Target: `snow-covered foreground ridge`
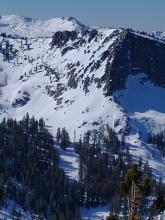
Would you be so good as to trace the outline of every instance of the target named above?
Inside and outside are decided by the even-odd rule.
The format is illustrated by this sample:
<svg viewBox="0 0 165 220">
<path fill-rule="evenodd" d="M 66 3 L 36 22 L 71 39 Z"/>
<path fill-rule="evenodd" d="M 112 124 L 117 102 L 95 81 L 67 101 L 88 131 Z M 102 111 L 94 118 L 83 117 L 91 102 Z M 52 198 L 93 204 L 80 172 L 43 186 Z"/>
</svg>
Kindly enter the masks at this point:
<svg viewBox="0 0 165 220">
<path fill-rule="evenodd" d="M 104 129 L 107 123 L 118 133 L 120 138 L 124 138 L 131 151 L 135 158 L 142 156 L 144 161 L 148 160 L 155 174 L 165 179 L 165 160 L 157 149 L 153 146 L 146 143 L 147 135 L 148 132 L 158 133 L 165 130 L 165 105 L 164 101 L 165 93 L 165 46 L 164 42 L 150 36 L 146 36 L 122 29 L 100 28 L 91 28 L 84 25 L 73 18 L 57 18 L 44 21 L 14 16 L 1 16 L 0 21 L 0 109 L 0 118 L 9 117 L 20 119 L 28 112 L 38 118 L 43 117 L 46 121 L 47 125 L 51 126 L 51 131 L 56 132 L 57 127 L 66 127 L 72 139 L 75 133 L 77 139 L 88 130 L 94 130 Z"/>
</svg>

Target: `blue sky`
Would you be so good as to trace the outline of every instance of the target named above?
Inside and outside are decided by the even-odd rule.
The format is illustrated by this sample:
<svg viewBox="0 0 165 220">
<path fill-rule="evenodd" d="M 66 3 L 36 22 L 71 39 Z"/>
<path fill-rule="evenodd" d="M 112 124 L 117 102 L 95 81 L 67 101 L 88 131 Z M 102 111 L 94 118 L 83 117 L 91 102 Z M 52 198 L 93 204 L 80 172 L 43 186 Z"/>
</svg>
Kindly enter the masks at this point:
<svg viewBox="0 0 165 220">
<path fill-rule="evenodd" d="M 121 27 L 132 27 L 136 29 L 149 31 L 156 30 L 165 30 L 165 0 L 0 0 L 0 14 L 16 14 L 24 16 L 41 18 L 69 16 L 73 16 L 84 24 L 108 26 Z"/>
</svg>

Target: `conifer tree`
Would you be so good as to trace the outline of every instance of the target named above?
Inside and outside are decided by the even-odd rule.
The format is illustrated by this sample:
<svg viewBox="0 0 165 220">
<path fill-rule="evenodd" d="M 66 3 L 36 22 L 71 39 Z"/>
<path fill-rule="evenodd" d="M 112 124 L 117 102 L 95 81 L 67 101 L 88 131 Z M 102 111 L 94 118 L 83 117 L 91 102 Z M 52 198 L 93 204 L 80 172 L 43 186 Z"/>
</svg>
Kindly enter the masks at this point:
<svg viewBox="0 0 165 220">
<path fill-rule="evenodd" d="M 57 143 L 60 144 L 61 138 L 61 131 L 59 127 L 57 130 L 57 133 L 56 135 Z"/>
<path fill-rule="evenodd" d="M 128 220 L 131 220 L 138 219 L 138 216 L 136 216 L 136 212 L 138 207 L 141 202 L 143 197 L 147 197 L 150 193 L 151 189 L 150 179 L 140 171 L 138 170 L 137 165 L 134 164 L 133 163 L 127 171 L 125 175 L 124 181 L 121 184 L 121 192 L 127 197 L 128 205 Z"/>
<path fill-rule="evenodd" d="M 67 147 L 69 147 L 70 141 L 69 135 L 65 128 L 63 128 L 61 132 L 61 141 L 60 145 L 61 143 L 61 148 L 65 150 L 66 150 Z"/>
</svg>

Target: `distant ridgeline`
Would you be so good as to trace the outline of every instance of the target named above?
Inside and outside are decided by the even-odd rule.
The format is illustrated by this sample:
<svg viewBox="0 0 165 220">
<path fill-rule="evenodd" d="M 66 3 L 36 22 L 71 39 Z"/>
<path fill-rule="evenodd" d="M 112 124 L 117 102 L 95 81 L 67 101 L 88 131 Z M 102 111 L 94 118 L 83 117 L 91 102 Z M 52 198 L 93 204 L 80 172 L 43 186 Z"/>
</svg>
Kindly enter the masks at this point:
<svg viewBox="0 0 165 220">
<path fill-rule="evenodd" d="M 111 210 L 117 216 L 123 214 L 123 219 L 127 218 L 127 202 L 120 192 L 120 185 L 128 168 L 133 162 L 128 149 L 123 150 L 123 143 L 119 142 L 118 138 L 111 128 L 107 124 L 107 134 L 105 135 L 100 132 L 95 134 L 87 132 L 83 139 L 79 143 L 75 143 L 75 149 L 79 156 L 79 177 L 78 181 L 69 181 L 64 172 L 59 166 L 59 156 L 58 152 L 54 147 L 54 141 L 52 135 L 48 132 L 43 119 L 37 120 L 33 117 L 31 119 L 28 114 L 22 120 L 18 122 L 12 119 L 4 119 L 0 124 L 0 192 L 1 206 L 7 206 L 7 200 L 13 201 L 15 205 L 14 211 L 12 211 L 11 216 L 19 217 L 21 214 L 17 208 L 18 205 L 34 219 L 39 219 L 62 220 L 76 220 L 80 219 L 79 210 L 80 205 L 88 208 L 103 204 L 111 204 Z M 147 163 L 143 165 L 141 157 L 137 165 L 139 170 L 143 170 L 143 175 L 147 175 L 151 180 L 151 195 L 156 196 L 164 187 L 160 180 L 159 184 L 153 179 L 149 165 Z M 58 129 L 56 142 L 65 150 L 70 144 L 68 132 L 64 129 Z M 140 216 L 144 216 L 150 212 L 149 205 L 144 199 L 140 204 L 144 208 L 137 211 Z"/>
</svg>

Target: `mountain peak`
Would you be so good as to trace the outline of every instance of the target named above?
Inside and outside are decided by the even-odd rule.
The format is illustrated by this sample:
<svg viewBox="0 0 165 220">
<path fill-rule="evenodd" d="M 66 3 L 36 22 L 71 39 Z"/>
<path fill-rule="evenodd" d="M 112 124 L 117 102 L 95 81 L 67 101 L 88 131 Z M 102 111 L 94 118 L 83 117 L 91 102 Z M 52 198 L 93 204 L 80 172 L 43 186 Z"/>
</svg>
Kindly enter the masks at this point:
<svg viewBox="0 0 165 220">
<path fill-rule="evenodd" d="M 25 37 L 51 37 L 55 32 L 60 31 L 66 31 L 64 30 L 72 31 L 76 30 L 77 31 L 81 31 L 89 28 L 85 26 L 85 25 L 81 23 L 76 19 L 72 17 L 67 18 L 63 17 L 55 18 L 51 18 L 43 20 L 41 19 L 36 19 L 14 15 L 3 15 L 1 16 L 0 17 L 0 33 L 4 33 L 16 36 Z"/>
</svg>

